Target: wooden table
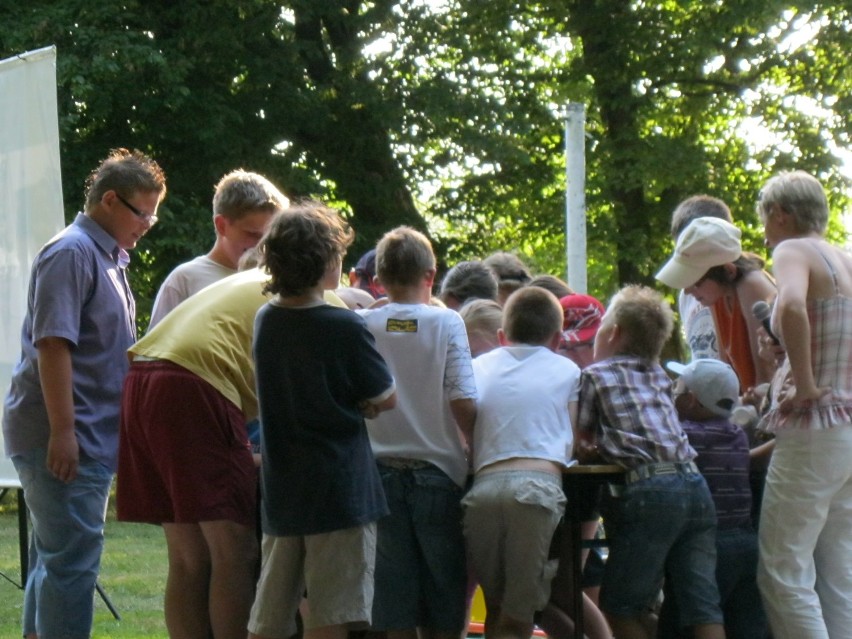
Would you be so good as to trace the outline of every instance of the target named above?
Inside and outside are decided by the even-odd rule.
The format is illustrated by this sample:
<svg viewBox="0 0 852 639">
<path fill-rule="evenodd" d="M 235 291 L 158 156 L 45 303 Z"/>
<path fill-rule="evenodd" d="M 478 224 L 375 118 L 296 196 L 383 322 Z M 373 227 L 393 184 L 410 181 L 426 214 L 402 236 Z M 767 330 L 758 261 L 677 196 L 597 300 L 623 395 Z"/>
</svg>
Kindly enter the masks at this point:
<svg viewBox="0 0 852 639">
<path fill-rule="evenodd" d="M 578 509 L 580 501 L 580 496 L 584 488 L 592 489 L 598 485 L 614 483 L 619 484 L 624 482 L 625 469 L 617 465 L 601 464 L 577 464 L 566 469 L 563 474 L 563 487 L 567 498 L 566 519 L 572 544 L 573 610 L 574 634 L 575 639 L 584 639 L 583 616 L 582 565 L 582 555 L 584 544 L 581 534 L 581 514 Z"/>
</svg>

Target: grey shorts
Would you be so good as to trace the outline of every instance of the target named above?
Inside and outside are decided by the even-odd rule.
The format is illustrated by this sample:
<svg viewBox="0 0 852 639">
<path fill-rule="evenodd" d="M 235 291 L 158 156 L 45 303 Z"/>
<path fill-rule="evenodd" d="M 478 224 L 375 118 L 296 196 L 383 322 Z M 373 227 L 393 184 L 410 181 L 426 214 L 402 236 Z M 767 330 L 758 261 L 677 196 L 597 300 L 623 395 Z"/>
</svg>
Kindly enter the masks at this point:
<svg viewBox="0 0 852 639">
<path fill-rule="evenodd" d="M 344 624 L 350 625 L 355 629 L 370 622 L 372 608 L 376 541 L 376 523 L 322 534 L 303 536 L 274 536 L 264 534 L 262 542 L 262 565 L 255 602 L 252 608 L 248 628 L 253 634 L 280 639 L 287 639 L 297 633 L 296 612 L 306 590 L 309 611 L 303 618 L 305 629 Z"/>
<path fill-rule="evenodd" d="M 470 558 L 485 597 L 486 605 L 499 606 L 504 614 L 519 621 L 531 622 L 535 611 L 543 609 L 549 599 L 551 581 L 557 569 L 557 560 L 548 558 L 554 532 L 564 513 L 566 501 L 561 485 L 561 478 L 546 472 L 521 470 L 494 471 L 477 476 L 473 486 L 462 501 L 464 509 L 464 533 Z"/>
</svg>

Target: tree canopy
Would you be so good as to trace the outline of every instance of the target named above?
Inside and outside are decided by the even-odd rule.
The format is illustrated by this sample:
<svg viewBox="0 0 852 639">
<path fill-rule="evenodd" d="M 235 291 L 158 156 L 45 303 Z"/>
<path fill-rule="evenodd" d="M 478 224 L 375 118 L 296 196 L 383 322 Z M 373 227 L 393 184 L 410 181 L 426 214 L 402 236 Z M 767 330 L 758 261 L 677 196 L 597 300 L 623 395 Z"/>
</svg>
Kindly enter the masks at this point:
<svg viewBox="0 0 852 639">
<path fill-rule="evenodd" d="M 0 3 L 0 57 L 56 44 L 62 164 L 67 219 L 81 206 L 83 179 L 112 146 L 140 147 L 166 168 L 170 190 L 158 225 L 140 247 L 133 279 L 143 311 L 167 272 L 180 262 L 207 250 L 212 240 L 210 202 L 215 182 L 237 166 L 264 173 L 293 199 L 313 195 L 344 208 L 359 236 L 349 260 L 353 261 L 388 228 L 405 223 L 428 232 L 445 263 L 502 250 L 515 250 L 538 271 L 563 274 L 565 265 L 564 194 L 564 107 L 571 101 L 587 105 L 587 206 L 590 292 L 604 298 L 625 282 L 649 282 L 670 250 L 669 216 L 679 200 L 696 193 L 709 193 L 728 202 L 751 247 L 760 245 L 753 205 L 760 185 L 776 171 L 798 167 L 816 174 L 826 184 L 835 213 L 847 207 L 847 186 L 837 154 L 849 147 L 852 68 L 846 62 L 852 27 L 849 3 L 784 2 L 772 0 L 570 0 L 566 1 L 468 0 L 200 0 L 93 3 L 86 0 L 35 0 Z"/>
</svg>

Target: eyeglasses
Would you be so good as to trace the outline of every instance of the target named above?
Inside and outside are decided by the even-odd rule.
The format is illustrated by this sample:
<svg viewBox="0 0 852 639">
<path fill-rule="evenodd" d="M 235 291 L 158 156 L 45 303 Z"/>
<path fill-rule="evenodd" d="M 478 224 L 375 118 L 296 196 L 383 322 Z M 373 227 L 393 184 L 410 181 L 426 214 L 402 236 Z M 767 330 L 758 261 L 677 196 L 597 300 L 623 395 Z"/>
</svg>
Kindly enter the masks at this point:
<svg viewBox="0 0 852 639">
<path fill-rule="evenodd" d="M 136 216 L 146 222 L 151 226 L 156 225 L 158 218 L 156 214 L 149 214 L 142 211 L 130 203 L 117 193 L 116 194 L 117 199 L 123 204 Z"/>
</svg>

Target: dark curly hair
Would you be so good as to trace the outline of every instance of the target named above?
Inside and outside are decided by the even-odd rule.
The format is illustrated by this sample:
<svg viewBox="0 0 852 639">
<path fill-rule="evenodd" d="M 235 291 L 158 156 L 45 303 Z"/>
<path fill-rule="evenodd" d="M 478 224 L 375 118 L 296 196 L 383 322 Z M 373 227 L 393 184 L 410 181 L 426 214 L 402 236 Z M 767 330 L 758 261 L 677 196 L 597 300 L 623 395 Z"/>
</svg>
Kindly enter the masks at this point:
<svg viewBox="0 0 852 639">
<path fill-rule="evenodd" d="M 264 292 L 290 297 L 302 294 L 318 283 L 335 260 L 341 260 L 354 239 L 354 232 L 336 211 L 317 201 L 304 201 L 276 215 L 258 246 L 259 256 L 259 265 L 269 273 L 271 279 L 264 288 Z"/>
</svg>

